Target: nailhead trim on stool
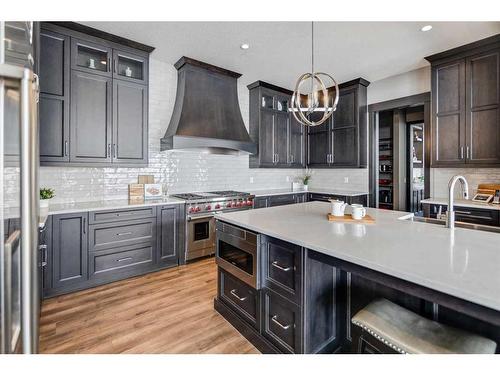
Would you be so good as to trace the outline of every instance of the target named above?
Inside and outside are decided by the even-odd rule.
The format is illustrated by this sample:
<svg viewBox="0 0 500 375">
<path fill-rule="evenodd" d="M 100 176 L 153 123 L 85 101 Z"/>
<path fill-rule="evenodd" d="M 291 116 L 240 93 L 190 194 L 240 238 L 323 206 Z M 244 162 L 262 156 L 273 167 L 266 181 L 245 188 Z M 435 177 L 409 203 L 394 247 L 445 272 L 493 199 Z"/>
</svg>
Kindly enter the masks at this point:
<svg viewBox="0 0 500 375">
<path fill-rule="evenodd" d="M 352 320 L 352 323 L 360 327 L 378 340 L 400 353 L 403 354 L 408 354 L 407 352 L 388 341 L 367 327 L 360 323 L 356 321 Z"/>
</svg>

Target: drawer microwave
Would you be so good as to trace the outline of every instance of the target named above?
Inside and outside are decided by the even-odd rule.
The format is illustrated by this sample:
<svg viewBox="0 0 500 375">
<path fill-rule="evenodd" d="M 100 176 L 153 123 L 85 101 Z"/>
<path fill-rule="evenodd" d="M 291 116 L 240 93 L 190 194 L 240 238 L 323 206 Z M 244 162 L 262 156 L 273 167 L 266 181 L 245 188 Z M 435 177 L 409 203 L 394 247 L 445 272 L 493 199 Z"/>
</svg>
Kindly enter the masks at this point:
<svg viewBox="0 0 500 375">
<path fill-rule="evenodd" d="M 259 249 L 260 235 L 255 233 L 221 221 L 217 221 L 216 226 L 216 264 L 227 272 L 256 289 L 260 289 L 260 274 L 259 276 L 260 253 Z"/>
</svg>

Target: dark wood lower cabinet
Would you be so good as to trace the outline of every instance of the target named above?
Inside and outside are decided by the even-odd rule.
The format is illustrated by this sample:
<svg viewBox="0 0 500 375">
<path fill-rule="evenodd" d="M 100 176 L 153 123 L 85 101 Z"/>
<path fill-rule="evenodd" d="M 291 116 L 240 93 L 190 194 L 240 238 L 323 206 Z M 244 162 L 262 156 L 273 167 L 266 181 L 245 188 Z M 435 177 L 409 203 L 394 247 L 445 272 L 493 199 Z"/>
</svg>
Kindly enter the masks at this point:
<svg viewBox="0 0 500 375">
<path fill-rule="evenodd" d="M 157 208 L 157 236 L 158 240 L 157 247 L 157 262 L 159 265 L 166 266 L 176 265 L 185 263 L 185 210 L 184 205 L 165 205 Z"/>
<path fill-rule="evenodd" d="M 309 193 L 308 197 L 308 201 L 322 201 L 326 202 L 330 200 L 330 199 L 334 199 L 341 200 L 349 204 L 361 204 L 365 206 L 368 204 L 367 199 L 367 195 L 348 196 L 344 195 L 337 195 L 318 193 Z"/>
<path fill-rule="evenodd" d="M 476 224 L 492 226 L 500 226 L 500 211 L 493 209 L 477 208 L 454 206 L 455 214 L 455 220 L 458 221 Z M 436 218 L 439 213 L 444 214 L 447 212 L 447 205 L 433 204 L 423 204 L 424 216 L 427 217 Z"/>
<path fill-rule="evenodd" d="M 254 209 L 261 208 L 278 206 L 298 203 L 302 203 L 307 201 L 307 193 L 288 193 L 290 194 L 285 194 L 266 196 L 259 196 L 254 199 L 253 207 Z"/>
<path fill-rule="evenodd" d="M 70 214 L 54 215 L 48 219 L 46 239 L 47 250 L 45 258 L 46 264 L 44 268 L 43 296 L 48 297 L 84 289 L 173 266 L 184 263 L 185 213 L 184 204 L 170 205 L 125 209 L 74 213 Z"/>
<path fill-rule="evenodd" d="M 88 280 L 88 240 L 88 213 L 82 213 L 55 215 L 52 220 L 52 262 L 52 287 L 55 289 L 66 290 L 83 283 Z"/>
<path fill-rule="evenodd" d="M 302 324 L 301 311 L 300 307 L 287 299 L 269 289 L 265 288 L 262 292 L 262 306 L 262 335 L 278 347 L 285 353 L 302 353 Z"/>
</svg>

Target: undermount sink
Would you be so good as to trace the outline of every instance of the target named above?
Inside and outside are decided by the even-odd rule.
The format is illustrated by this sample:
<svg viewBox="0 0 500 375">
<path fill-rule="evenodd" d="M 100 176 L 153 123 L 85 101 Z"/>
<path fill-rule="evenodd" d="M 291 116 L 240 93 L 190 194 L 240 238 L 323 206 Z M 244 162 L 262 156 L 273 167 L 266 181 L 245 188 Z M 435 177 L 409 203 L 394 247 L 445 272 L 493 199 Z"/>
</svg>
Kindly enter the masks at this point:
<svg viewBox="0 0 500 375">
<path fill-rule="evenodd" d="M 496 233 L 500 233 L 500 227 L 496 227 L 478 224 L 469 223 L 457 221 L 455 223 L 455 227 L 490 232 Z M 409 221 L 426 223 L 443 226 L 444 228 L 446 225 L 446 220 L 434 218 L 415 216 L 411 214 L 401 217 L 400 220 L 405 220 Z"/>
</svg>

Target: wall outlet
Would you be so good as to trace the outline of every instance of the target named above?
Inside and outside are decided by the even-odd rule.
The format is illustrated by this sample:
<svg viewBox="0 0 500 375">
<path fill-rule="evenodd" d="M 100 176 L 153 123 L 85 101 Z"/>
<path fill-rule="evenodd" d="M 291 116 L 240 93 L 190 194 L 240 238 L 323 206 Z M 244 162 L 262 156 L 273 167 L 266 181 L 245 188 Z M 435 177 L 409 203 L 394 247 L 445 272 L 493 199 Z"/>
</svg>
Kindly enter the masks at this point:
<svg viewBox="0 0 500 375">
<path fill-rule="evenodd" d="M 250 177 L 250 183 L 253 184 L 254 182 L 254 177 Z"/>
<path fill-rule="evenodd" d="M 345 184 L 349 183 L 349 177 L 344 177 L 344 183 L 347 183 Z"/>
</svg>

